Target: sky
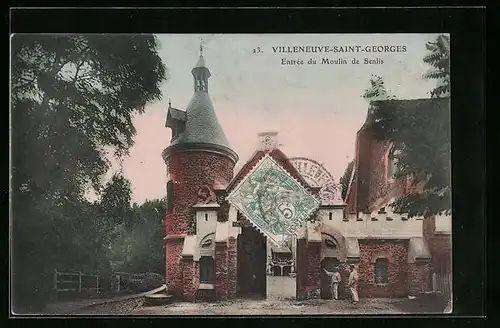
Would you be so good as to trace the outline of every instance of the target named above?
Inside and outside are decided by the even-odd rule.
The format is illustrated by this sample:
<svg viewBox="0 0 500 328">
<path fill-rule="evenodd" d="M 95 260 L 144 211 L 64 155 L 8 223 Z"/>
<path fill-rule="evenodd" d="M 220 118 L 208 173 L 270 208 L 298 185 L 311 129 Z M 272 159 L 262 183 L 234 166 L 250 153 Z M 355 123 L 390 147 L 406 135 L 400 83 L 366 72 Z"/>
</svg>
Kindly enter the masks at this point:
<svg viewBox="0 0 500 328">
<path fill-rule="evenodd" d="M 161 87 L 163 100 L 147 105 L 144 114 L 135 116 L 133 121 L 137 131 L 135 142 L 128 157 L 122 160 L 121 169 L 132 185 L 132 201 L 140 204 L 149 199 L 166 197 L 166 167 L 160 153 L 169 145 L 171 133 L 165 126 L 166 112 L 170 97 L 173 107 L 185 109 L 193 94 L 193 79 L 191 72 L 200 54 L 200 39 L 204 45 L 203 55 L 210 70 L 209 91 L 217 116 L 231 147 L 240 156 L 234 173 L 247 161 L 257 147 L 257 136 L 258 132 L 277 131 L 282 151 L 289 157 L 306 157 L 322 163 L 335 178 L 341 178 L 349 160 L 353 159 L 356 133 L 366 118 L 368 103 L 361 96 L 369 84 L 370 75 L 374 74 L 382 76 L 389 91 L 400 99 L 428 98 L 436 82 L 423 79 L 422 74 L 430 67 L 421 60 L 426 54 L 425 43 L 436 38 L 436 34 L 239 34 L 195 35 L 185 34 L 157 35 L 160 42 L 159 54 L 168 71 L 168 78 Z M 387 52 L 355 53 L 275 53 L 272 47 L 283 46 L 326 46 L 406 46 L 406 52 L 392 53 Z M 321 64 L 322 58 L 347 60 L 348 64 Z M 305 61 L 304 65 L 282 65 L 282 59 Z M 364 58 L 381 59 L 384 64 L 363 64 Z M 306 64 L 310 58 L 318 60 L 316 65 Z M 359 60 L 361 64 L 351 64 L 354 58 Z M 121 166 L 115 162 L 113 170 L 118 170 Z M 258 46 L 261 53 L 253 53 Z"/>
</svg>

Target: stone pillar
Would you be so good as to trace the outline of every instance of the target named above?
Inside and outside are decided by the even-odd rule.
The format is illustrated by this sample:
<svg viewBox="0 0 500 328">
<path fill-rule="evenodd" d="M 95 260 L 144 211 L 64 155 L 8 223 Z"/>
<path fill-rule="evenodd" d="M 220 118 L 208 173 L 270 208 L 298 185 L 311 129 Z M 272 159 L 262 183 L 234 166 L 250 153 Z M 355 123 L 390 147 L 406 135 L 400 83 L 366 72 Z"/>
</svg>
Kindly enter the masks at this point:
<svg viewBox="0 0 500 328">
<path fill-rule="evenodd" d="M 431 278 L 432 271 L 431 270 L 431 264 L 429 260 L 417 260 L 413 263 L 408 263 L 408 275 L 407 273 L 408 281 L 408 294 L 414 296 L 424 293 L 430 289 L 429 283 Z"/>
<path fill-rule="evenodd" d="M 183 301 L 194 302 L 195 300 L 195 296 L 199 283 L 199 275 L 196 271 L 196 266 L 192 256 L 184 256 L 182 259 L 183 281 Z"/>
<path fill-rule="evenodd" d="M 296 260 L 296 296 L 297 300 L 302 300 L 306 298 L 307 272 L 308 274 L 307 265 L 307 242 L 306 238 L 297 239 Z"/>
<path fill-rule="evenodd" d="M 237 241 L 235 237 L 230 237 L 228 241 L 228 252 L 227 250 L 228 258 L 227 260 L 228 264 L 228 297 L 233 299 L 236 295 L 237 283 Z"/>
<path fill-rule="evenodd" d="M 307 244 L 307 285 L 306 290 L 308 299 L 313 299 L 320 298 L 320 291 L 321 283 L 320 279 L 321 275 L 321 242 L 313 242 L 309 241 Z"/>
<path fill-rule="evenodd" d="M 214 257 L 215 265 L 215 292 L 217 300 L 227 300 L 228 296 L 228 256 L 227 258 L 228 250 L 228 244 L 227 240 L 222 242 L 216 242 L 215 251 L 215 259 Z"/>
<path fill-rule="evenodd" d="M 345 265 L 340 268 L 342 268 L 340 272 L 341 276 L 341 281 L 338 288 L 339 299 L 349 299 L 350 297 L 350 291 L 348 285 L 348 281 L 350 273 L 348 270 L 344 269 L 344 266 L 346 267 L 346 263 L 345 262 L 341 264 Z"/>
</svg>

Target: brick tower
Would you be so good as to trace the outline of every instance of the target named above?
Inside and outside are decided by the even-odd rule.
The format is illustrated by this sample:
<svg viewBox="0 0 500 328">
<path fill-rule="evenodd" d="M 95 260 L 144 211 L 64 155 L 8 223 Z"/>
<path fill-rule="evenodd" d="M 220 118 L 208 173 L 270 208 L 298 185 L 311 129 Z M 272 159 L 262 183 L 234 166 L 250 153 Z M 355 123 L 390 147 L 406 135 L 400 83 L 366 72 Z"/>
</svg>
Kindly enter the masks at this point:
<svg viewBox="0 0 500 328">
<path fill-rule="evenodd" d="M 193 206 L 197 204 L 201 193 L 214 190 L 214 185 L 227 185 L 232 178 L 234 167 L 238 159 L 237 155 L 230 147 L 226 137 L 218 121 L 208 90 L 208 80 L 211 74 L 205 63 L 201 46 L 200 56 L 192 72 L 194 80 L 194 93 L 185 111 L 174 108 L 170 103 L 167 114 L 166 127 L 171 129 L 172 137 L 170 145 L 161 153 L 167 168 L 167 195 L 168 203 L 167 212 L 164 220 L 166 257 L 166 281 L 169 293 L 182 299 L 183 289 L 182 253 L 186 237 L 196 234 L 196 212 Z"/>
</svg>

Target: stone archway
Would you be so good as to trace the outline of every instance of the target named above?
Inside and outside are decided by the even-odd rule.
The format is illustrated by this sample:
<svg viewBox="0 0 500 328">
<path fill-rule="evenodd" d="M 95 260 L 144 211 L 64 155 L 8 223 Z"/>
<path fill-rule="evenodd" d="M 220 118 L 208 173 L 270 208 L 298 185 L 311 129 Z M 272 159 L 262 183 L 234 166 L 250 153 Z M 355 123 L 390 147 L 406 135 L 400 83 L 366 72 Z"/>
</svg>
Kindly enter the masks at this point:
<svg viewBox="0 0 500 328">
<path fill-rule="evenodd" d="M 330 272 L 337 271 L 341 274 L 342 279 L 338 287 L 339 299 L 345 298 L 345 292 L 344 292 L 346 284 L 345 273 L 343 269 L 347 259 L 347 249 L 345 243 L 345 239 L 341 233 L 336 229 L 327 225 L 323 224 L 321 228 L 321 253 L 320 257 L 321 261 L 320 264 L 321 268 L 320 283 L 320 292 L 321 298 L 328 299 L 332 299 L 331 291 L 329 283 L 331 278 L 322 270 L 325 268 Z"/>
</svg>

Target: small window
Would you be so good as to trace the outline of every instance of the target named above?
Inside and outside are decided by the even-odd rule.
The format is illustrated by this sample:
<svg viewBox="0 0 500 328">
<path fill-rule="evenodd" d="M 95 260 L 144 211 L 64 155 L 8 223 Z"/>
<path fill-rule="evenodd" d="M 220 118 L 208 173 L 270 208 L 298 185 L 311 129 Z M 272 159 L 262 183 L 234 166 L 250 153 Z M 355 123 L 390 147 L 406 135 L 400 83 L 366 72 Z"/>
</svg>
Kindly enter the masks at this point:
<svg viewBox="0 0 500 328">
<path fill-rule="evenodd" d="M 208 215 L 209 214 L 205 213 L 205 221 L 208 221 Z"/>
<path fill-rule="evenodd" d="M 393 147 L 392 146 L 388 154 L 387 163 L 387 169 L 386 167 L 387 173 L 387 179 L 391 181 L 395 179 L 396 175 L 398 172 L 398 163 L 399 159 L 398 158 L 399 152 Z"/>
<path fill-rule="evenodd" d="M 214 269 L 214 261 L 212 257 L 208 256 L 202 256 L 199 263 L 200 269 L 200 283 L 205 283 L 212 284 L 214 281 L 215 270 Z"/>
<path fill-rule="evenodd" d="M 375 261 L 375 283 L 378 284 L 387 284 L 388 282 L 388 260 L 385 258 L 380 258 Z"/>
<path fill-rule="evenodd" d="M 329 220 L 332 220 L 332 212 L 329 212 Z"/>
<path fill-rule="evenodd" d="M 167 184 L 167 210 L 171 211 L 173 207 L 173 181 L 168 181 Z"/>
</svg>

